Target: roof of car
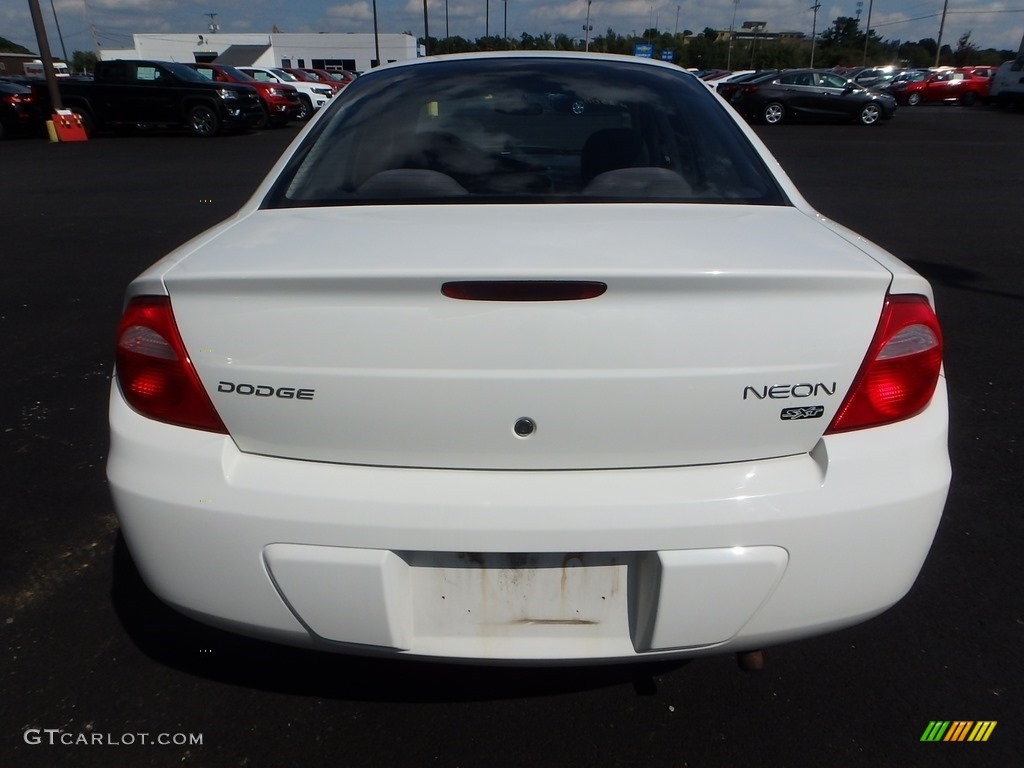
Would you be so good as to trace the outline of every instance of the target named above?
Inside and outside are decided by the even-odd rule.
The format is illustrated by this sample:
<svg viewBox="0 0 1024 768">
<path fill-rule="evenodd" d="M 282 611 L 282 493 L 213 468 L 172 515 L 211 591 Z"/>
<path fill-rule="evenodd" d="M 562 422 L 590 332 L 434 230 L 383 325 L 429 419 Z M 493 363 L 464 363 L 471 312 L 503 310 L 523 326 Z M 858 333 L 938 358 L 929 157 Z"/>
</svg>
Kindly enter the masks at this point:
<svg viewBox="0 0 1024 768">
<path fill-rule="evenodd" d="M 489 51 L 438 55 L 394 62 L 382 65 L 370 71 L 390 70 L 398 67 L 427 66 L 441 62 L 463 61 L 493 59 L 574 59 L 582 61 L 602 61 L 607 63 L 657 67 L 694 77 L 693 73 L 688 72 L 674 64 L 651 58 L 637 57 L 632 55 L 565 51 Z"/>
</svg>

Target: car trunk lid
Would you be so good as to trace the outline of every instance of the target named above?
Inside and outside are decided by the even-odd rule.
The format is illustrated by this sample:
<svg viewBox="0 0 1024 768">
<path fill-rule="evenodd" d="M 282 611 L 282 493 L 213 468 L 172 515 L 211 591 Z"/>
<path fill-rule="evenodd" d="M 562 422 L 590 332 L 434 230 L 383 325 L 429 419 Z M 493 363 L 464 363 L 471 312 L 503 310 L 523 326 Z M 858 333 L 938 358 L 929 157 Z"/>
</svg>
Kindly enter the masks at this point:
<svg viewBox="0 0 1024 768">
<path fill-rule="evenodd" d="M 306 460 L 376 465 L 476 469 L 579 469 L 671 466 L 739 461 L 803 453 L 813 448 L 842 401 L 871 340 L 891 274 L 851 244 L 794 207 L 581 204 L 577 205 L 387 206 L 258 211 L 215 235 L 164 275 L 178 325 L 198 374 L 241 451 Z M 597 295 L 581 299 L 561 292 L 581 284 L 605 286 Z M 473 295 L 446 296 L 443 285 L 473 285 Z M 501 283 L 523 289 L 503 298 L 488 293 Z M 556 288 L 554 300 L 539 300 L 537 281 Z"/>
</svg>

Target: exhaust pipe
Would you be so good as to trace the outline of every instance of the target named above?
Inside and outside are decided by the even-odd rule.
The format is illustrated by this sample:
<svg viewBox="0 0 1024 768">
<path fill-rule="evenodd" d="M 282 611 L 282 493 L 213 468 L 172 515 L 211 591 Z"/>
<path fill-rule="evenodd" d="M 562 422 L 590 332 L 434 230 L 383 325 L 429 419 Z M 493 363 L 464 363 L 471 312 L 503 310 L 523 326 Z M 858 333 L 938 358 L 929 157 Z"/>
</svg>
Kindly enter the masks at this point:
<svg viewBox="0 0 1024 768">
<path fill-rule="evenodd" d="M 739 652 L 735 655 L 738 665 L 743 671 L 750 672 L 758 672 L 764 670 L 765 660 L 764 650 L 758 650 Z"/>
</svg>

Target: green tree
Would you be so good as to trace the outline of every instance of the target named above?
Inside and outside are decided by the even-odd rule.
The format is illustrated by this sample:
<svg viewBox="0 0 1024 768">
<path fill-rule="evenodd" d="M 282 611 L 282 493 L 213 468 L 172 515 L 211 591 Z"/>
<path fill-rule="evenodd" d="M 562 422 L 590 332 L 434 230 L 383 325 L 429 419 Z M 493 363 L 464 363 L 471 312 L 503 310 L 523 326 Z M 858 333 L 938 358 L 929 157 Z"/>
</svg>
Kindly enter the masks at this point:
<svg viewBox="0 0 1024 768">
<path fill-rule="evenodd" d="M 554 46 L 556 50 L 567 51 L 572 51 L 578 49 L 572 38 L 564 33 L 557 33 L 554 38 Z"/>
<path fill-rule="evenodd" d="M 83 51 L 75 50 L 69 63 L 72 72 L 77 74 L 88 73 L 92 73 L 95 68 L 98 58 L 94 52 L 90 51 Z"/>
<path fill-rule="evenodd" d="M 927 52 L 930 61 L 934 61 L 938 48 L 937 41 L 929 37 L 918 41 L 917 45 Z"/>
<path fill-rule="evenodd" d="M 616 33 L 613 29 L 609 28 L 604 36 L 599 36 L 591 41 L 591 50 L 609 53 L 624 54 L 632 54 L 632 41 Z"/>
<path fill-rule="evenodd" d="M 474 52 L 479 50 L 475 42 L 459 36 L 455 36 L 442 39 L 439 43 L 440 48 L 435 49 L 447 53 L 455 53 Z"/>
<path fill-rule="evenodd" d="M 520 37 L 518 48 L 522 50 L 543 50 L 542 39 L 534 36 L 525 32 L 523 32 Z"/>
<path fill-rule="evenodd" d="M 831 47 L 840 49 L 849 48 L 855 48 L 859 40 L 863 39 L 859 29 L 859 20 L 852 17 L 840 17 L 835 19 L 832 26 L 822 32 L 819 39 L 823 48 Z"/>
<path fill-rule="evenodd" d="M 708 69 L 727 66 L 729 46 L 713 28 L 708 27 L 696 36 L 690 29 L 674 34 L 651 28 L 639 34 L 621 35 L 611 28 L 589 39 L 589 50 L 599 52 L 632 55 L 635 43 L 646 42 L 653 44 L 655 57 L 660 57 L 667 49 L 675 52 L 674 61 L 678 66 Z M 474 40 L 458 37 L 430 39 L 430 52 L 434 54 L 495 50 L 584 50 L 583 38 L 547 32 L 535 35 L 524 32 L 518 38 L 507 40 L 500 36 L 481 37 Z M 810 48 L 810 40 L 797 41 L 760 38 L 756 40 L 734 41 L 732 55 L 733 68 L 744 68 L 748 66 L 782 68 L 807 66 Z M 865 33 L 861 32 L 857 18 L 839 17 L 822 33 L 814 62 L 819 66 L 858 65 L 865 59 Z M 928 37 L 915 43 L 885 40 L 871 30 L 867 34 L 867 63 L 876 64 L 894 62 L 911 66 L 929 66 L 934 64 L 937 43 Z M 942 57 L 943 63 L 997 64 L 1016 55 L 1014 51 L 981 50 L 971 42 L 969 31 L 960 36 L 955 50 L 943 45 Z M 79 59 L 91 55 L 76 51 L 72 64 L 76 71 L 91 69 L 92 63 Z"/>
<path fill-rule="evenodd" d="M 934 63 L 934 50 L 930 55 L 927 49 L 918 43 L 907 43 L 900 46 L 898 58 L 900 63 L 910 67 L 927 67 Z"/>
<path fill-rule="evenodd" d="M 801 45 L 781 42 L 771 42 L 767 44 L 759 43 L 756 50 L 756 65 L 760 68 L 782 69 L 806 66 L 809 59 L 809 53 Z"/>
<path fill-rule="evenodd" d="M 515 41 L 507 39 L 498 35 L 479 37 L 475 42 L 475 50 L 482 51 L 492 51 L 513 50 L 517 47 Z"/>
<path fill-rule="evenodd" d="M 0 53 L 8 53 L 32 55 L 36 55 L 34 52 L 5 38 L 0 37 Z"/>
<path fill-rule="evenodd" d="M 979 51 L 978 46 L 970 42 L 971 29 L 959 36 L 956 48 L 953 52 L 953 61 L 955 66 L 960 67 L 976 63 Z"/>
<path fill-rule="evenodd" d="M 827 67 L 838 65 L 849 65 L 855 61 L 860 62 L 860 56 L 856 55 L 862 50 L 858 42 L 860 37 L 858 19 L 851 17 L 839 17 L 834 20 L 832 25 L 820 34 L 815 63 L 819 66 Z"/>
</svg>

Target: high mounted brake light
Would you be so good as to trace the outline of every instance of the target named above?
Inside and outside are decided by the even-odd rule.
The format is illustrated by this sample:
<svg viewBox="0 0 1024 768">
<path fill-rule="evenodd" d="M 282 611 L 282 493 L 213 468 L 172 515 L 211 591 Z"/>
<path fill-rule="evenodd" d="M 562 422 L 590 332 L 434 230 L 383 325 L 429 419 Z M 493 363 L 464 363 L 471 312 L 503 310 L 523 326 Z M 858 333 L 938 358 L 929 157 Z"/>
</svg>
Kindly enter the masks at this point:
<svg viewBox="0 0 1024 768">
<path fill-rule="evenodd" d="M 226 434 L 227 430 L 213 406 L 188 356 L 174 320 L 169 297 L 147 296 L 133 299 L 125 310 L 117 332 L 116 363 L 118 383 L 124 398 L 133 409 L 144 416 L 170 424 Z"/>
<path fill-rule="evenodd" d="M 919 295 L 891 295 L 886 298 L 875 334 L 864 360 L 849 392 L 827 431 L 833 433 L 849 431 L 891 423 L 912 417 L 924 410 L 933 396 L 942 364 L 942 336 L 936 316 L 927 299 Z"/>
<path fill-rule="evenodd" d="M 525 302 L 586 300 L 600 296 L 608 289 L 606 283 L 591 281 L 500 280 L 496 281 L 463 281 L 447 282 L 442 285 L 441 291 L 444 296 L 454 299 L 482 301 Z"/>
</svg>

